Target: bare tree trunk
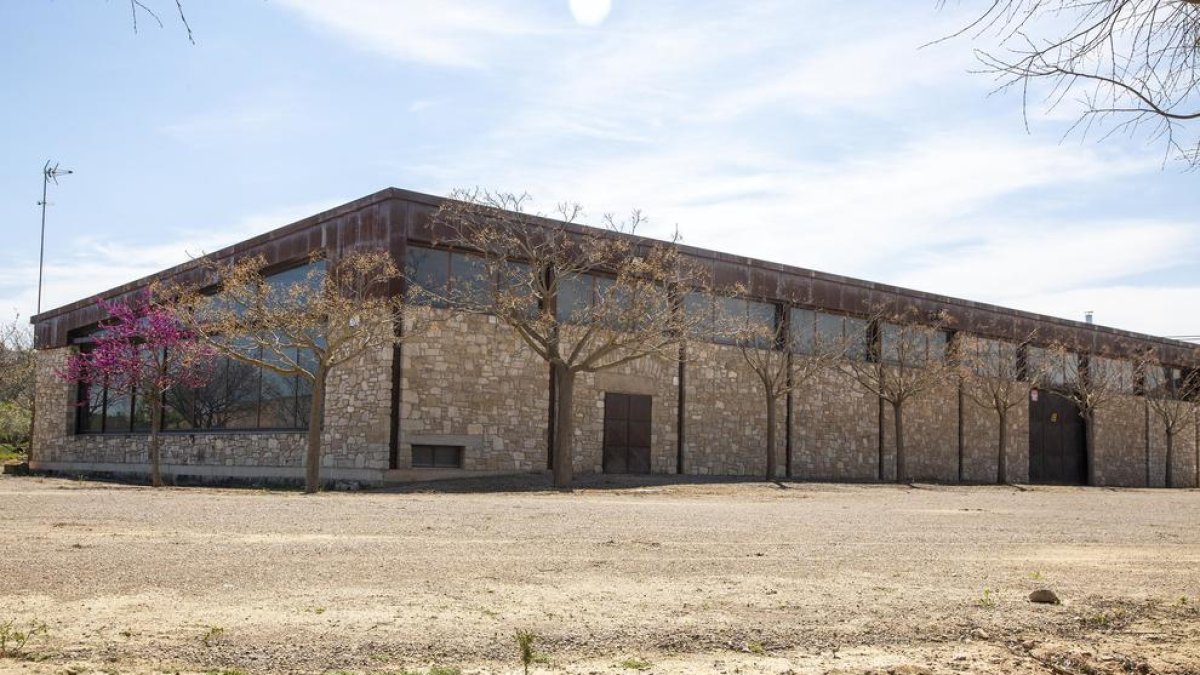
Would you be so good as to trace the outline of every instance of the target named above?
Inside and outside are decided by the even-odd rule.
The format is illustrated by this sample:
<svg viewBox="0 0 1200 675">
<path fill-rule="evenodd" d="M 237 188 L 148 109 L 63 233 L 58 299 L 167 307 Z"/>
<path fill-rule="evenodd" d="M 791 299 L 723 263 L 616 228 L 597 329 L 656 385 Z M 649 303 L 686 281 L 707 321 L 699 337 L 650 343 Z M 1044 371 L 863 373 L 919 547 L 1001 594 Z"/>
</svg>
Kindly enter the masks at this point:
<svg viewBox="0 0 1200 675">
<path fill-rule="evenodd" d="M 1095 469 L 1096 465 L 1096 447 L 1095 442 L 1096 436 L 1094 418 L 1092 414 L 1084 415 L 1085 427 L 1085 438 L 1086 450 L 1085 454 L 1086 474 L 1087 485 L 1095 485 L 1098 483 Z"/>
<path fill-rule="evenodd" d="M 964 428 L 965 414 L 964 401 L 965 397 L 963 380 L 960 378 L 957 383 L 957 400 L 956 400 L 957 412 L 957 482 L 962 483 L 965 481 L 965 434 Z"/>
<path fill-rule="evenodd" d="M 162 487 L 163 483 L 161 473 L 161 430 L 163 413 L 160 399 L 151 405 L 151 422 L 149 444 L 149 455 L 151 474 L 151 483 L 153 487 Z"/>
<path fill-rule="evenodd" d="M 1144 423 L 1145 437 L 1144 441 L 1145 451 L 1145 475 L 1146 487 L 1152 487 L 1152 464 L 1151 449 L 1152 445 L 1151 440 L 1152 436 L 1151 423 L 1151 410 L 1148 397 L 1144 402 Z"/>
<path fill-rule="evenodd" d="M 903 406 L 902 402 L 893 402 L 893 417 L 895 436 L 895 444 L 896 482 L 905 482 L 908 477 L 906 463 L 906 457 L 904 445 L 903 428 Z"/>
<path fill-rule="evenodd" d="M 556 380 L 556 429 L 553 452 L 553 476 L 554 486 L 560 488 L 569 488 L 573 480 L 573 407 L 574 389 L 576 373 L 563 366 L 555 364 L 554 369 Z"/>
<path fill-rule="evenodd" d="M 767 481 L 776 479 L 777 463 L 775 448 L 776 440 L 776 400 L 769 395 L 766 396 L 767 412 L 767 425 L 766 444 L 767 448 L 766 465 L 766 477 Z"/>
<path fill-rule="evenodd" d="M 877 469 L 877 479 L 882 483 L 885 478 L 885 431 L 886 425 L 885 416 L 886 406 L 883 398 L 880 396 L 876 398 L 878 403 L 877 416 L 877 427 L 878 445 L 877 452 L 878 456 Z"/>
<path fill-rule="evenodd" d="M 305 492 L 311 494 L 318 493 L 320 486 L 321 445 L 323 405 L 325 394 L 327 371 L 324 366 L 318 366 L 312 385 L 307 435 L 306 439 L 307 443 L 305 465 L 306 470 L 305 479 Z"/>
<path fill-rule="evenodd" d="M 1007 410 L 1001 410 L 999 414 L 999 433 L 998 446 L 997 469 L 997 484 L 1004 484 L 1008 482 L 1007 465 Z"/>
<path fill-rule="evenodd" d="M 1166 432 L 1165 472 L 1165 487 L 1169 488 L 1173 487 L 1173 449 L 1175 432 L 1171 427 L 1167 427 Z"/>
</svg>

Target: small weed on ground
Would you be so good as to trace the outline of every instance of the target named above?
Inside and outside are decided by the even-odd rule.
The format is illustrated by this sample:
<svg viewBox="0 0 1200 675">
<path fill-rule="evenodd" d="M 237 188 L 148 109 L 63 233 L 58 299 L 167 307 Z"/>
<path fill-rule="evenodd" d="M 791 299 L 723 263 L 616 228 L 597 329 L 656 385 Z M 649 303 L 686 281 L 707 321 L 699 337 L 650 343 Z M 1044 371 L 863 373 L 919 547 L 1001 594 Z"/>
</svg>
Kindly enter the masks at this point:
<svg viewBox="0 0 1200 675">
<path fill-rule="evenodd" d="M 639 657 L 632 657 L 621 661 L 619 665 L 623 668 L 627 669 L 640 671 L 649 669 L 652 665 L 652 663 Z"/>
<path fill-rule="evenodd" d="M 989 609 L 995 608 L 997 603 L 996 598 L 993 592 L 990 588 L 984 588 L 982 595 L 976 602 L 976 605 L 982 608 Z"/>
<path fill-rule="evenodd" d="M 203 644 L 207 647 L 211 647 L 215 645 L 225 633 L 225 629 L 222 627 L 213 625 L 208 627 L 207 631 L 205 633 L 200 639 Z"/>
<path fill-rule="evenodd" d="M 1111 610 L 1098 612 L 1089 616 L 1083 617 L 1082 621 L 1087 626 L 1092 628 L 1109 629 L 1120 627 L 1124 623 L 1127 616 L 1125 611 L 1119 608 Z"/>
<path fill-rule="evenodd" d="M 14 658 L 26 656 L 25 649 L 29 642 L 43 636 L 48 633 L 48 626 L 43 622 L 36 620 L 32 620 L 22 628 L 14 618 L 0 622 L 0 658 Z"/>
</svg>

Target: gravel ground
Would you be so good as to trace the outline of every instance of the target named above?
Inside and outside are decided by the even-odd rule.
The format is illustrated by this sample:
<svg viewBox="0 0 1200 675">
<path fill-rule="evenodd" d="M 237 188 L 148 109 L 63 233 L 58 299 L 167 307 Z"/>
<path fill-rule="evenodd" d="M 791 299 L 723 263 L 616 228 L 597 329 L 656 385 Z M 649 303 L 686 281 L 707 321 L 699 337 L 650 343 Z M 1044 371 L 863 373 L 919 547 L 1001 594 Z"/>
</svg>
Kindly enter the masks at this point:
<svg viewBox="0 0 1200 675">
<path fill-rule="evenodd" d="M 542 657 L 534 672 L 606 673 L 633 672 L 822 673 L 827 672 L 1200 673 L 1200 491 L 1042 488 L 740 483 L 593 482 L 570 494 L 538 489 L 540 479 L 437 485 L 392 492 L 304 494 L 274 491 L 144 487 L 0 476 L 0 620 L 45 621 L 50 631 L 28 643 L 24 658 L 0 659 L 0 671 L 31 673 L 134 672 L 390 672 L 446 666 L 469 672 L 519 672 L 513 633 L 520 627 L 535 632 Z M 1032 605 L 1025 597 L 1037 588 L 1054 589 L 1062 605 Z"/>
</svg>

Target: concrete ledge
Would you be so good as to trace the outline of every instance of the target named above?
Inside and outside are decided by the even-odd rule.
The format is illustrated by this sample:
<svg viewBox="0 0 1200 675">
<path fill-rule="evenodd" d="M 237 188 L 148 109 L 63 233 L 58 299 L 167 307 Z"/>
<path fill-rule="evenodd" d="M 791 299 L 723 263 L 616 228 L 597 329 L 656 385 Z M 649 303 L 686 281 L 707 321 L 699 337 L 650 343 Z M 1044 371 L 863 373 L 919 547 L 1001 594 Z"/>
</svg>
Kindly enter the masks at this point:
<svg viewBox="0 0 1200 675">
<path fill-rule="evenodd" d="M 197 479 L 201 482 L 219 482 L 224 479 L 239 482 L 300 483 L 304 481 L 305 469 L 301 467 L 201 465 L 164 463 L 161 468 L 164 477 Z M 148 476 L 149 464 L 143 463 L 65 462 L 42 462 L 32 461 L 29 468 L 34 471 L 67 475 L 90 474 L 106 474 L 116 476 Z M 322 483 L 343 481 L 374 485 L 383 483 L 384 471 L 376 469 L 323 468 L 321 472 Z"/>
<path fill-rule="evenodd" d="M 531 474 L 541 475 L 545 471 L 499 471 L 448 469 L 398 469 L 383 472 L 383 483 L 388 484 L 400 484 L 418 482 L 479 478 L 532 475 Z"/>
</svg>

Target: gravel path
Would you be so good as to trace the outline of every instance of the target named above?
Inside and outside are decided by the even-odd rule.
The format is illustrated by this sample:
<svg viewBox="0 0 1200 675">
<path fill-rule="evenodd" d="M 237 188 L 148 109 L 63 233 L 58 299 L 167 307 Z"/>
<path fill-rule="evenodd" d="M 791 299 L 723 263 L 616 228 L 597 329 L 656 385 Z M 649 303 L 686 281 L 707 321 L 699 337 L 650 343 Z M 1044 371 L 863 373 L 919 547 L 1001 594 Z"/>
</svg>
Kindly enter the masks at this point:
<svg viewBox="0 0 1200 675">
<path fill-rule="evenodd" d="M 648 672 L 884 672 L 906 664 L 916 672 L 1200 672 L 1200 491 L 737 483 L 592 484 L 571 494 L 530 490 L 528 482 L 444 484 L 435 492 L 297 494 L 291 492 L 144 487 L 0 476 L 0 620 L 46 621 L 50 632 L 26 647 L 33 659 L 0 659 L 0 670 L 30 673 L 240 670 L 246 672 L 395 671 L 445 665 L 471 672 L 518 672 L 513 631 L 534 630 L 546 660 L 537 672 L 617 673 L 647 664 Z M 1030 590 L 1053 588 L 1065 602 L 1058 606 L 1027 603 Z"/>
</svg>

